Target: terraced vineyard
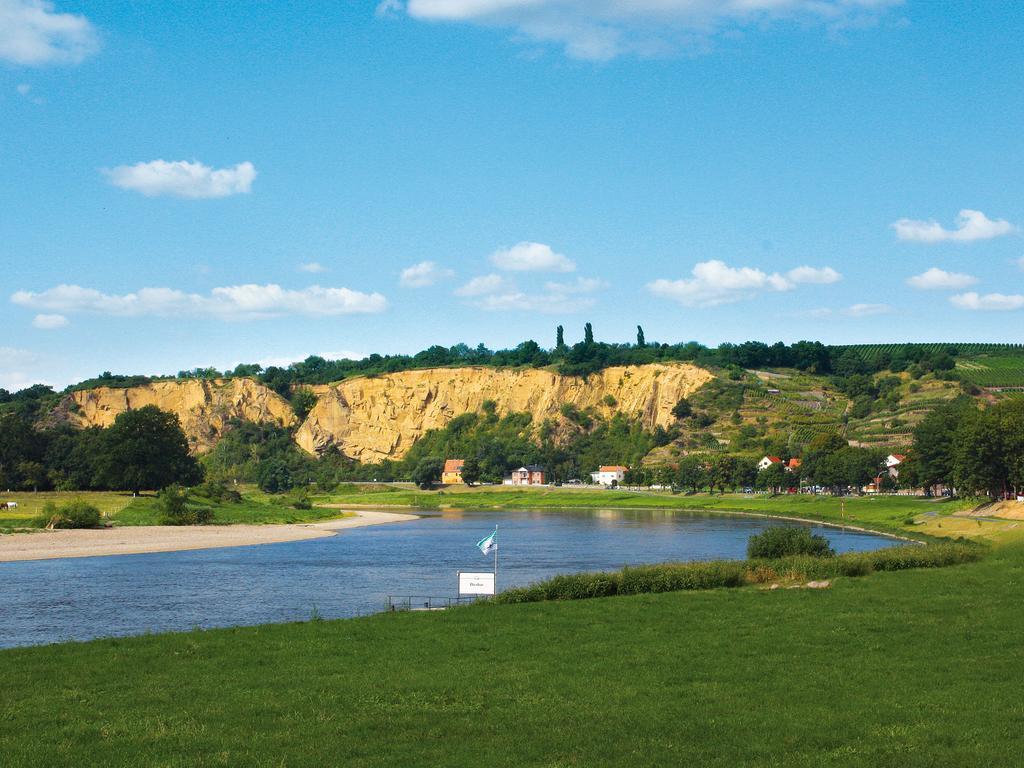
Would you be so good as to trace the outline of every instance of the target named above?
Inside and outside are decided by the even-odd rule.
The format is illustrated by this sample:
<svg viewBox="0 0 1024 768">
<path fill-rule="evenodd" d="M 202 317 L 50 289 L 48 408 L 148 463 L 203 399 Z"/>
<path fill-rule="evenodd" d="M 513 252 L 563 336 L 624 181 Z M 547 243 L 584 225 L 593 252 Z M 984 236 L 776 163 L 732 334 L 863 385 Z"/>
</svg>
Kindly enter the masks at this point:
<svg viewBox="0 0 1024 768">
<path fill-rule="evenodd" d="M 994 355 L 1018 357 L 1024 362 L 1024 344 L 974 343 L 942 342 L 934 343 L 902 343 L 838 346 L 833 348 L 838 351 L 855 350 L 865 362 L 873 362 L 884 353 L 892 355 L 899 351 L 911 349 L 925 353 L 944 353 L 954 350 L 960 358 L 971 358 L 981 355 Z"/>
<path fill-rule="evenodd" d="M 1024 354 L 1016 355 L 1003 355 L 981 355 L 967 359 L 958 359 L 956 369 L 963 380 L 981 387 L 1024 387 Z"/>
</svg>

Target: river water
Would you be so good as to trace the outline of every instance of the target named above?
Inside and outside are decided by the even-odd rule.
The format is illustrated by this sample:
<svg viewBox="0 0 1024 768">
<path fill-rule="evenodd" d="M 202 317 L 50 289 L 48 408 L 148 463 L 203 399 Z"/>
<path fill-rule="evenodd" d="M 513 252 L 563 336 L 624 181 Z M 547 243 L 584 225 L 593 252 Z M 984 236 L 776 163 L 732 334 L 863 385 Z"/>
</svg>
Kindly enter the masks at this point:
<svg viewBox="0 0 1024 768">
<path fill-rule="evenodd" d="M 758 518 L 681 512 L 616 510 L 556 511 L 507 511 L 426 513 L 419 520 L 342 531 L 334 537 L 276 544 L 194 551 L 9 563 L 0 563 L 0 648 L 173 630 L 307 620 L 315 613 L 327 618 L 354 616 L 383 610 L 388 596 L 455 596 L 458 571 L 489 571 L 494 561 L 474 547 L 477 541 L 499 526 L 499 589 L 526 584 L 560 573 L 613 569 L 645 563 L 744 557 L 747 538 L 769 526 L 800 524 Z M 899 543 L 891 538 L 827 527 L 810 526 L 827 537 L 838 552 L 876 549 Z"/>
</svg>

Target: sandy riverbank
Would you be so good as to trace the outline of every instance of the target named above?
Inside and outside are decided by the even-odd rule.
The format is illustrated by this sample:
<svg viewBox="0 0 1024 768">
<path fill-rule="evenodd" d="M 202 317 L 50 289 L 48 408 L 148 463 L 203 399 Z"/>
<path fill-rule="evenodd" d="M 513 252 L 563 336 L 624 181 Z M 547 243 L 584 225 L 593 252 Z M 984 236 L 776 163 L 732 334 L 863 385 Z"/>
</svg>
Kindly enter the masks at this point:
<svg viewBox="0 0 1024 768">
<path fill-rule="evenodd" d="M 314 539 L 334 535 L 338 530 L 417 519 L 416 515 L 379 511 L 357 510 L 354 516 L 314 523 L 291 524 L 201 526 L 129 526 L 92 530 L 60 530 L 13 534 L 0 536 L 0 562 L 149 553 L 242 546 Z"/>
</svg>

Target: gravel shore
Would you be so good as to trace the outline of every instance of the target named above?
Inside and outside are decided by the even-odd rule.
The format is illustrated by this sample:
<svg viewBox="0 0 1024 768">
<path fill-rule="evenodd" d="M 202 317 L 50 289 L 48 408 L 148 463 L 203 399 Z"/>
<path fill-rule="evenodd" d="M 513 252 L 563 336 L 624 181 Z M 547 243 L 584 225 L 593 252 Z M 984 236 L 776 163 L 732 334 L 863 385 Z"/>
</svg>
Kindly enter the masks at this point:
<svg viewBox="0 0 1024 768">
<path fill-rule="evenodd" d="M 303 540 L 335 535 L 336 531 L 364 526 L 413 520 L 416 515 L 377 511 L 356 511 L 354 516 L 314 523 L 294 524 L 200 526 L 129 526 L 90 530 L 58 530 L 0 535 L 0 562 L 133 554 L 241 546 Z"/>
</svg>

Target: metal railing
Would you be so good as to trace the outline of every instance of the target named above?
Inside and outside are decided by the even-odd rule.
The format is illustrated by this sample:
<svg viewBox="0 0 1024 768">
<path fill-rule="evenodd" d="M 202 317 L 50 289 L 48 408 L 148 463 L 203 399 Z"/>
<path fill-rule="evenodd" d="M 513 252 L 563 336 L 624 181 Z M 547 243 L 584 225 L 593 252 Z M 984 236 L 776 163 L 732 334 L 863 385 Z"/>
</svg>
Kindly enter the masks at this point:
<svg viewBox="0 0 1024 768">
<path fill-rule="evenodd" d="M 393 596 L 389 595 L 386 600 L 385 610 L 389 612 L 401 611 L 434 610 L 444 610 L 455 606 L 468 604 L 479 598 L 471 596 L 461 597 L 413 596 Z"/>
</svg>

